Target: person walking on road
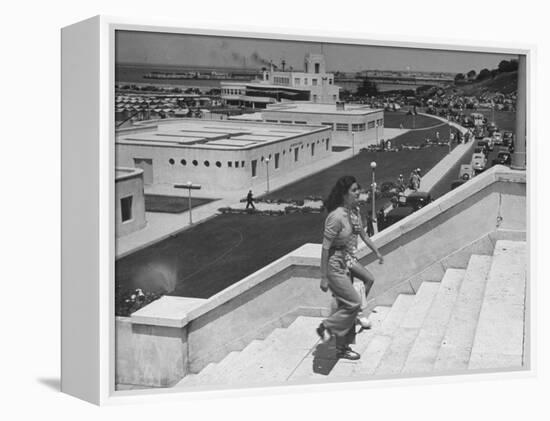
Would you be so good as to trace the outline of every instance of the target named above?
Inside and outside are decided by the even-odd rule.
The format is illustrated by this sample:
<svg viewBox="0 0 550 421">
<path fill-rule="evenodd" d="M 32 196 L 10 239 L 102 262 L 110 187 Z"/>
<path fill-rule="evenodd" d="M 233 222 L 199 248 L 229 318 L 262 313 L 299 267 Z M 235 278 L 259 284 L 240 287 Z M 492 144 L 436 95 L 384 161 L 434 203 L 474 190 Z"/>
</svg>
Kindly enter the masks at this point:
<svg viewBox="0 0 550 421">
<path fill-rule="evenodd" d="M 333 335 L 336 340 L 337 358 L 356 360 L 360 358 L 359 354 L 351 349 L 350 344 L 355 343 L 355 326 L 356 320 L 361 310 L 361 298 L 353 286 L 350 276 L 350 257 L 349 252 L 354 240 L 357 241 L 357 235 L 361 235 L 359 231 L 364 232 L 354 212 L 358 205 L 359 195 L 359 187 L 354 176 L 343 176 L 336 183 L 325 202 L 325 207 L 329 213 L 325 221 L 321 260 L 321 278 L 320 287 L 323 292 L 330 290 L 337 302 L 337 310 L 320 324 L 316 331 L 323 342 L 328 342 Z M 376 247 L 367 238 L 367 245 L 371 244 L 374 248 L 373 251 L 377 251 Z M 381 260 L 381 255 L 377 254 Z"/>
<path fill-rule="evenodd" d="M 253 194 L 251 190 L 249 190 L 249 191 L 246 198 L 246 209 L 248 209 L 250 205 L 253 208 L 251 209 L 255 209 L 255 206 L 253 202 L 254 198 L 253 199 Z"/>
</svg>

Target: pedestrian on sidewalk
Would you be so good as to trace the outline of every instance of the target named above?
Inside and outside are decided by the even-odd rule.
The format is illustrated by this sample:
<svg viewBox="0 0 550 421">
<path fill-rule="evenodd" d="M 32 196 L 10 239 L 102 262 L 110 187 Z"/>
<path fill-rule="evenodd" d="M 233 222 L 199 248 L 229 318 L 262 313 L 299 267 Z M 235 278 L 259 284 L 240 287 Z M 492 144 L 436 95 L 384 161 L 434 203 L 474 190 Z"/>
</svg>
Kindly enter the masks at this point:
<svg viewBox="0 0 550 421">
<path fill-rule="evenodd" d="M 401 174 L 399 174 L 399 176 L 397 180 L 397 186 L 399 191 L 404 191 L 406 187 L 403 175 Z"/>
<path fill-rule="evenodd" d="M 249 190 L 249 191 L 246 198 L 246 209 L 248 209 L 250 205 L 253 208 L 251 209 L 255 209 L 255 206 L 253 202 L 254 198 L 253 199 L 253 194 L 251 190 Z"/>
<path fill-rule="evenodd" d="M 337 310 L 319 325 L 317 332 L 323 342 L 329 341 L 331 337 L 335 336 L 336 342 L 337 358 L 356 360 L 360 358 L 359 354 L 351 349 L 350 344 L 355 343 L 355 324 L 361 309 L 361 298 L 353 286 L 350 276 L 350 266 L 354 266 L 353 240 L 357 245 L 357 238 L 359 234 L 366 243 L 377 255 L 382 262 L 382 257 L 375 246 L 365 235 L 358 210 L 359 188 L 355 178 L 351 176 L 345 176 L 340 178 L 332 189 L 325 203 L 325 207 L 329 213 L 325 222 L 321 260 L 321 278 L 320 287 L 323 292 L 330 290 L 337 302 Z M 361 265 L 358 266 L 359 275 L 371 280 L 369 290 L 374 279 L 370 273 L 361 273 Z"/>
</svg>

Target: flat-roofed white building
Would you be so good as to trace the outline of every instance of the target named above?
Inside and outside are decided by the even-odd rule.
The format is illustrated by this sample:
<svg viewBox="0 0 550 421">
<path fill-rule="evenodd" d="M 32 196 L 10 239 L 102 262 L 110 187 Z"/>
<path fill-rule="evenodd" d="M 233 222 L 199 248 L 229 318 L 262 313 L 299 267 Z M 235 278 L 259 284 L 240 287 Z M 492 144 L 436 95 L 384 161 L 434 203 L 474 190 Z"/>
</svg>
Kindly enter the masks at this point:
<svg viewBox="0 0 550 421">
<path fill-rule="evenodd" d="M 256 186 L 265 186 L 268 169 L 270 179 L 299 170 L 331 154 L 332 143 L 330 127 L 318 125 L 271 124 L 260 122 L 222 121 L 195 119 L 167 119 L 150 122 L 144 122 L 127 129 L 118 130 L 116 136 L 116 162 L 118 166 L 142 168 L 144 184 L 183 184 L 189 181 L 201 185 L 203 190 L 215 192 L 246 189 Z"/>
<path fill-rule="evenodd" d="M 115 217 L 116 221 L 115 228 L 116 236 L 118 237 L 126 235 L 142 228 L 146 225 L 144 196 L 143 171 L 137 168 L 131 168 L 115 167 Z"/>
<path fill-rule="evenodd" d="M 271 123 L 276 123 L 306 125 L 324 125 L 330 127 L 334 146 L 349 147 L 354 147 L 357 152 L 360 147 L 377 144 L 384 135 L 384 111 L 380 109 L 374 109 L 364 105 L 345 104 L 340 102 L 335 104 L 289 103 L 269 105 L 262 113 L 262 120 Z"/>
<path fill-rule="evenodd" d="M 221 97 L 230 105 L 241 105 L 264 108 L 269 104 L 285 101 L 309 101 L 315 103 L 334 103 L 339 100 L 340 87 L 334 84 L 334 74 L 326 72 L 326 66 L 324 56 L 320 54 L 308 54 L 305 59 L 305 71 L 283 70 L 274 71 L 273 66 L 268 70 L 262 71 L 262 79 L 248 82 L 221 82 Z"/>
</svg>

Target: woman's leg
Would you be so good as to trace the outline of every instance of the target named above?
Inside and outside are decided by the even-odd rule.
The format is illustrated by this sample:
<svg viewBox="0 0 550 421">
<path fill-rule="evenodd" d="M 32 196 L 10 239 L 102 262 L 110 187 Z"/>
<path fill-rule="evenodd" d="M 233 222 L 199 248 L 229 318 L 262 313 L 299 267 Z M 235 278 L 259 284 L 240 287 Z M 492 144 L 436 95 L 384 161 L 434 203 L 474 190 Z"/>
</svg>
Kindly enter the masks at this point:
<svg viewBox="0 0 550 421">
<path fill-rule="evenodd" d="M 360 295 L 361 303 L 361 310 L 358 315 L 357 319 L 362 328 L 367 329 L 371 328 L 371 323 L 363 312 L 363 310 L 366 305 L 366 299 L 374 282 L 374 277 L 370 271 L 369 271 L 363 266 L 355 261 L 350 270 L 352 277 L 352 283 L 354 277 L 357 278 L 364 283 L 364 293 L 357 291 Z"/>
<path fill-rule="evenodd" d="M 354 342 L 355 328 L 355 322 L 357 315 L 360 310 L 360 299 L 351 282 L 343 260 L 332 256 L 329 260 L 328 274 L 329 288 L 337 301 L 338 307 L 333 314 L 323 321 L 323 325 L 336 337 L 336 342 L 337 348 L 341 349 L 346 348 L 349 344 Z"/>
</svg>

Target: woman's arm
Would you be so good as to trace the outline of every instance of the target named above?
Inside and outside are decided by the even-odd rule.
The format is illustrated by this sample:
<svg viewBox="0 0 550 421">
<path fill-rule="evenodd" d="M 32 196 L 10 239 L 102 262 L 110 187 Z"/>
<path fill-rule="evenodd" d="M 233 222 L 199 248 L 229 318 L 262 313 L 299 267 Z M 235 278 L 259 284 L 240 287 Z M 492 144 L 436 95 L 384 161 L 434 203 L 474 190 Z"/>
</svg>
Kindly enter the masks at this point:
<svg viewBox="0 0 550 421">
<path fill-rule="evenodd" d="M 363 229 L 362 229 L 359 234 L 364 243 L 376 254 L 379 261 L 379 263 L 383 263 L 383 259 L 384 260 L 382 255 L 372 240 L 368 237 Z"/>
<path fill-rule="evenodd" d="M 326 292 L 328 289 L 328 278 L 327 274 L 328 260 L 328 248 L 326 249 L 323 244 L 321 258 L 321 264 L 320 268 L 321 274 L 321 280 L 320 287 L 322 291 Z"/>
</svg>

